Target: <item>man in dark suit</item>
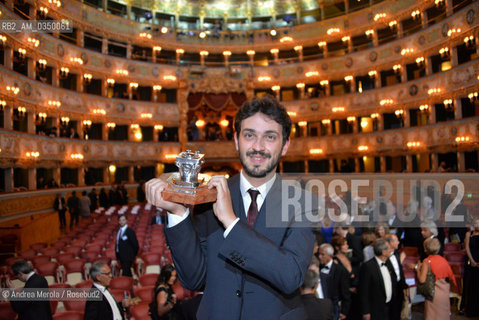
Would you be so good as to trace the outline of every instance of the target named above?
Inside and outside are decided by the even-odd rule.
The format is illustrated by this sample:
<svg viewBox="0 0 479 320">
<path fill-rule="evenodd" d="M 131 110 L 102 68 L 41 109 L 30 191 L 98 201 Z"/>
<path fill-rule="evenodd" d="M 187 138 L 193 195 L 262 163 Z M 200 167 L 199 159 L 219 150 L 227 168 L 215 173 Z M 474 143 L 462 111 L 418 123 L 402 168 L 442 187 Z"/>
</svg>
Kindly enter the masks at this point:
<svg viewBox="0 0 479 320">
<path fill-rule="evenodd" d="M 164 224 L 165 222 L 164 210 L 157 208 L 154 216 L 152 217 L 150 225 L 160 224 Z"/>
<path fill-rule="evenodd" d="M 55 197 L 54 204 L 53 203 L 54 210 L 58 212 L 59 220 L 61 229 L 65 228 L 66 226 L 66 220 L 65 216 L 66 208 L 66 203 L 64 197 L 59 193 Z"/>
<path fill-rule="evenodd" d="M 208 186 L 217 190 L 217 198 L 211 209 L 201 213 L 195 212 L 196 227 L 189 210 L 182 205 L 163 200 L 161 193 L 167 185 L 164 181 L 157 179 L 150 180 L 146 186 L 148 202 L 167 211 L 168 222 L 165 234 L 182 284 L 189 289 L 196 289 L 205 284 L 205 292 L 197 314 L 197 319 L 304 319 L 306 314 L 301 302 L 299 289 L 312 256 L 314 236 L 310 227 L 304 214 L 299 210 L 292 212 L 293 206 L 285 204 L 289 195 L 294 191 L 300 201 L 304 195 L 299 188 L 288 188 L 280 176 L 275 174 L 281 156 L 286 153 L 290 143 L 291 121 L 284 107 L 270 96 L 245 103 L 235 117 L 235 146 L 239 153 L 242 170 L 239 174 L 227 181 L 224 176 L 213 176 Z"/>
<path fill-rule="evenodd" d="M 401 262 L 400 255 L 398 251 L 399 241 L 396 235 L 391 233 L 385 235 L 384 239 L 385 239 L 390 251 L 390 256 L 386 263 L 390 270 L 393 270 L 394 274 L 392 281 L 397 283 L 393 286 L 396 288 L 393 294 L 391 305 L 389 309 L 389 320 L 401 320 L 401 313 L 404 301 L 404 298 L 407 292 L 408 287 L 405 281 L 405 278 Z"/>
<path fill-rule="evenodd" d="M 123 300 L 121 304 L 116 301 L 112 294 L 108 291 L 108 287 L 112 278 L 112 273 L 110 268 L 105 262 L 99 261 L 92 264 L 90 271 L 90 275 L 94 282 L 91 289 L 91 297 L 98 297 L 97 290 L 101 291 L 101 300 L 95 299 L 87 299 L 85 306 L 84 316 L 84 320 L 120 320 L 124 319 L 124 307 L 129 307 L 129 300 Z"/>
<path fill-rule="evenodd" d="M 305 279 L 303 284 L 300 289 L 301 294 L 301 298 L 307 314 L 307 320 L 334 320 L 334 312 L 333 305 L 330 299 L 318 299 L 315 295 L 316 290 L 318 286 L 318 281 L 319 277 L 317 273 L 312 270 L 308 270 L 305 275 Z"/>
<path fill-rule="evenodd" d="M 120 228 L 118 231 L 116 239 L 116 258 L 120 261 L 122 270 L 122 275 L 132 277 L 131 267 L 139 249 L 139 246 L 136 235 L 133 229 L 129 228 L 127 224 L 127 220 L 125 215 L 119 215 L 118 221 L 119 221 Z"/>
<path fill-rule="evenodd" d="M 80 207 L 80 201 L 78 197 L 76 195 L 76 191 L 72 191 L 71 195 L 72 196 L 68 198 L 67 203 L 69 209 L 70 215 L 70 230 L 72 230 L 73 226 L 73 225 L 77 226 L 79 221 Z"/>
<path fill-rule="evenodd" d="M 333 259 L 334 251 L 333 247 L 329 243 L 325 243 L 320 246 L 319 251 L 320 271 L 319 275 L 320 285 L 317 290 L 319 298 L 326 298 L 331 299 L 334 307 L 334 311 L 335 319 L 345 319 L 347 314 L 348 314 L 351 302 L 351 297 L 349 289 L 350 285 L 349 274 L 347 270 Z M 338 305 L 341 304 L 341 309 Z"/>
<path fill-rule="evenodd" d="M 15 312 L 18 313 L 18 320 L 48 320 L 52 319 L 52 314 L 49 301 L 40 301 L 33 299 L 29 299 L 25 301 L 10 301 L 12 307 Z M 13 263 L 12 268 L 13 273 L 20 281 L 25 282 L 24 289 L 34 288 L 35 289 L 43 288 L 48 291 L 48 283 L 44 277 L 32 271 L 30 264 L 24 260 L 18 260 Z M 5 282 L 9 288 L 14 288 L 13 284 L 9 279 Z"/>
<path fill-rule="evenodd" d="M 393 271 L 387 267 L 386 261 L 389 257 L 390 253 L 389 249 L 384 239 L 377 239 L 373 244 L 375 256 L 361 266 L 359 280 L 359 296 L 361 303 L 361 309 L 363 320 L 389 320 L 389 310 L 395 289 L 396 281 L 393 280 L 395 276 Z"/>
</svg>

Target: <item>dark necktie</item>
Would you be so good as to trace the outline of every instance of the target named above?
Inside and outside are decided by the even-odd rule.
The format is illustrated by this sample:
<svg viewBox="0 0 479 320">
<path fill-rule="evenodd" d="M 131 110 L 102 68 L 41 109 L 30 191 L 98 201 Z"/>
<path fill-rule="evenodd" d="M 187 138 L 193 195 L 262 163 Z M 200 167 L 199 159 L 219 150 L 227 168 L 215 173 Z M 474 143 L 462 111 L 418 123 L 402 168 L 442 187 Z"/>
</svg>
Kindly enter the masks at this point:
<svg viewBox="0 0 479 320">
<path fill-rule="evenodd" d="M 257 190 L 249 189 L 248 192 L 250 195 L 252 200 L 250 206 L 248 210 L 248 214 L 247 219 L 249 225 L 252 226 L 253 226 L 256 219 L 258 215 L 258 207 L 256 201 L 259 191 Z"/>
</svg>

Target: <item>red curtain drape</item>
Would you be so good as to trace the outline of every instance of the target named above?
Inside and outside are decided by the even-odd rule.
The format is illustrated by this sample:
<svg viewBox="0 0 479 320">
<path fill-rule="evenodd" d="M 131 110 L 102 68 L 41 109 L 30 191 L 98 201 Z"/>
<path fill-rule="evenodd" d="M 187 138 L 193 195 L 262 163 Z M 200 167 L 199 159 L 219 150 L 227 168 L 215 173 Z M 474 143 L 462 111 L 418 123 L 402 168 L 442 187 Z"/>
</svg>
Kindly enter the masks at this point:
<svg viewBox="0 0 479 320">
<path fill-rule="evenodd" d="M 222 94 L 200 93 L 190 93 L 187 99 L 189 105 L 189 109 L 193 110 L 205 105 L 214 110 L 219 111 L 231 105 L 232 105 L 238 108 L 246 101 L 246 97 L 244 93 L 228 93 Z"/>
</svg>

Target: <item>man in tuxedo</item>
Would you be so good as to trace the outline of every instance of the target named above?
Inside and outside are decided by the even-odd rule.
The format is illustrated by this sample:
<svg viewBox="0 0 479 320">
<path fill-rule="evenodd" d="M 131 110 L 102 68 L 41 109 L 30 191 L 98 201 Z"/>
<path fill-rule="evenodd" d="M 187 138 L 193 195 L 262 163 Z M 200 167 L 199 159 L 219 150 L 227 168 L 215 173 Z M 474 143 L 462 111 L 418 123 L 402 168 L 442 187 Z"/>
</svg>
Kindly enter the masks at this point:
<svg viewBox="0 0 479 320">
<path fill-rule="evenodd" d="M 67 203 L 69 209 L 70 215 L 70 230 L 72 230 L 73 226 L 73 225 L 77 226 L 79 221 L 80 209 L 80 200 L 76 195 L 76 191 L 72 191 L 71 196 L 68 198 Z"/>
<path fill-rule="evenodd" d="M 98 290 L 101 292 L 101 300 L 93 299 L 87 299 L 85 306 L 84 317 L 85 320 L 120 320 L 124 319 L 124 307 L 129 307 L 129 302 L 127 299 L 123 300 L 121 304 L 116 302 L 116 301 L 112 294 L 108 291 L 108 287 L 112 278 L 112 273 L 110 268 L 104 261 L 97 261 L 92 264 L 90 271 L 90 275 L 94 282 L 91 289 L 91 297 L 97 297 L 96 293 L 92 294 Z"/>
<path fill-rule="evenodd" d="M 136 235 L 133 229 L 129 228 L 127 224 L 127 220 L 125 215 L 119 215 L 118 221 L 119 221 L 120 228 L 118 231 L 116 239 L 116 258 L 120 261 L 122 270 L 122 275 L 132 277 L 131 267 L 139 249 L 139 246 Z"/>
<path fill-rule="evenodd" d="M 40 301 L 33 299 L 24 301 L 10 301 L 12 307 L 15 312 L 18 313 L 18 320 L 48 320 L 52 319 L 52 314 L 49 301 Z M 13 263 L 12 268 L 13 273 L 20 281 L 25 282 L 24 289 L 43 289 L 48 290 L 48 283 L 44 277 L 34 272 L 28 262 L 24 260 L 18 260 Z M 14 288 L 13 283 L 8 279 L 5 284 L 10 288 Z"/>
<path fill-rule="evenodd" d="M 423 237 L 423 243 L 427 239 L 432 238 L 436 238 L 440 241 L 441 246 L 440 250 L 438 254 L 442 256 L 443 256 L 444 252 L 444 245 L 443 247 L 444 239 L 444 234 L 440 235 L 439 233 L 439 229 L 434 221 L 430 220 L 426 220 L 420 223 L 421 230 L 421 233 Z M 420 256 L 420 260 L 423 261 L 427 256 L 424 249 L 424 245 L 422 244 L 418 248 L 418 249 Z"/>
<path fill-rule="evenodd" d="M 391 271 L 393 269 L 394 275 L 391 281 L 396 282 L 391 303 L 391 307 L 389 309 L 389 320 L 401 320 L 401 313 L 405 295 L 406 295 L 408 286 L 405 281 L 405 278 L 401 262 L 400 255 L 398 251 L 399 241 L 396 235 L 389 233 L 391 234 L 386 234 L 384 238 L 388 247 L 390 251 L 390 256 L 386 263 Z"/>
<path fill-rule="evenodd" d="M 53 206 L 55 211 L 57 211 L 59 216 L 60 228 L 62 229 L 66 227 L 66 220 L 65 216 L 66 208 L 66 203 L 64 197 L 60 194 L 62 193 L 58 193 L 55 198 Z"/>
<path fill-rule="evenodd" d="M 189 209 L 182 205 L 166 201 L 160 195 L 168 184 L 160 179 L 150 180 L 146 185 L 148 202 L 167 211 L 168 222 L 165 233 L 180 280 L 184 287 L 195 290 L 205 284 L 205 292 L 197 313 L 197 319 L 306 319 L 306 314 L 301 302 L 299 288 L 303 283 L 304 275 L 312 256 L 314 236 L 305 214 L 299 210 L 293 213 L 293 206 L 285 205 L 286 197 L 293 191 L 298 197 L 299 205 L 305 193 L 297 187 L 287 187 L 285 181 L 275 173 L 281 156 L 286 154 L 290 144 L 291 120 L 284 107 L 270 96 L 246 102 L 238 111 L 234 120 L 235 132 L 234 140 L 242 166 L 241 172 L 227 181 L 224 176 L 213 176 L 207 187 L 217 189 L 217 198 L 211 209 L 201 212 L 195 211 L 196 227 Z"/>
<path fill-rule="evenodd" d="M 166 216 L 162 215 L 164 211 L 162 209 L 158 208 L 157 208 L 154 216 L 152 217 L 150 225 L 160 224 L 164 224 L 165 222 L 165 217 Z"/>
<path fill-rule="evenodd" d="M 361 303 L 361 308 L 363 320 L 389 320 L 389 310 L 392 304 L 393 293 L 396 289 L 395 286 L 396 284 L 394 272 L 388 267 L 386 262 L 390 255 L 389 248 L 384 239 L 377 239 L 373 244 L 375 256 L 361 266 L 359 280 L 359 296 Z"/>
<path fill-rule="evenodd" d="M 319 277 L 317 273 L 312 270 L 308 270 L 305 275 L 305 279 L 303 284 L 300 289 L 302 302 L 305 307 L 307 315 L 307 320 L 334 320 L 334 312 L 333 305 L 330 299 L 324 298 L 319 300 L 315 295 L 318 284 Z"/>
<path fill-rule="evenodd" d="M 334 308 L 334 319 L 345 319 L 350 307 L 351 301 L 349 274 L 343 266 L 333 259 L 334 251 L 333 247 L 329 243 L 324 243 L 319 248 L 319 255 L 320 269 L 319 278 L 320 284 L 316 290 L 319 298 L 327 298 L 332 301 Z M 341 309 L 339 306 L 341 303 Z"/>
</svg>

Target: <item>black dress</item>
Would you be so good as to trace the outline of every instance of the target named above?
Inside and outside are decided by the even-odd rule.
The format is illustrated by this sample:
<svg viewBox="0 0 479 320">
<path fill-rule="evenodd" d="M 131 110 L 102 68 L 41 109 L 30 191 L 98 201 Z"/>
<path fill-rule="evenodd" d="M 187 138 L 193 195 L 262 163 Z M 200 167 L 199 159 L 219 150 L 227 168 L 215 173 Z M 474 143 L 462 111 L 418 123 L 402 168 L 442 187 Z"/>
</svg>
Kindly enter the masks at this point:
<svg viewBox="0 0 479 320">
<path fill-rule="evenodd" d="M 157 313 L 157 298 L 159 293 L 163 291 L 164 292 L 166 292 L 166 300 L 165 305 L 169 303 L 171 300 L 171 298 L 174 293 L 173 289 L 170 287 L 166 288 L 168 287 L 159 286 L 159 287 L 155 289 L 154 301 L 150 304 L 150 310 L 149 308 L 151 318 L 154 320 L 172 320 L 177 319 L 176 312 L 176 303 L 175 305 L 169 312 L 160 317 Z"/>
<path fill-rule="evenodd" d="M 477 298 L 479 295 L 479 267 L 472 267 L 469 260 L 466 264 L 465 277 L 466 278 L 464 282 L 465 288 L 465 309 L 467 317 L 474 317 L 479 316 L 479 306 Z M 469 247 L 471 255 L 475 262 L 478 263 L 479 261 L 479 234 L 470 236 Z"/>
</svg>

